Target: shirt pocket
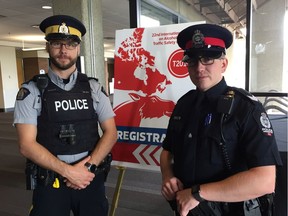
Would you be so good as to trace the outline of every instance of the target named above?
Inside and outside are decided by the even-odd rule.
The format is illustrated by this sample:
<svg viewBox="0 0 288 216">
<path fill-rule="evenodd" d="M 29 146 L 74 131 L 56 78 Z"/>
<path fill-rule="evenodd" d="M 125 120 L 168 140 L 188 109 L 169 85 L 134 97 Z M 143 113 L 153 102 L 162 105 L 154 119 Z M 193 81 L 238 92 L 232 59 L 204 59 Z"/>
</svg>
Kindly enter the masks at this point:
<svg viewBox="0 0 288 216">
<path fill-rule="evenodd" d="M 220 126 L 212 125 L 204 129 L 202 136 L 202 139 L 201 148 L 206 149 L 206 155 L 207 153 L 206 159 L 210 161 L 208 162 L 213 165 L 223 165 L 223 157 L 222 146 L 223 144 L 221 138 Z"/>
<path fill-rule="evenodd" d="M 224 155 L 226 155 L 226 152 L 224 152 L 225 144 L 218 138 L 220 137 L 209 137 L 209 140 L 211 148 L 211 153 L 210 158 L 211 164 L 214 164 L 223 165 L 224 159 Z"/>
</svg>

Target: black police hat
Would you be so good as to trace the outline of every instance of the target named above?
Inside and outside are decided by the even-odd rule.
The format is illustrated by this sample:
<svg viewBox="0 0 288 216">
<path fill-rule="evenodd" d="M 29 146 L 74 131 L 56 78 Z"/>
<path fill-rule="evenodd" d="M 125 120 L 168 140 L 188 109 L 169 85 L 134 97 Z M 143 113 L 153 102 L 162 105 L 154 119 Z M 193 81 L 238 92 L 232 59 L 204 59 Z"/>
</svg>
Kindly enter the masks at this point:
<svg viewBox="0 0 288 216">
<path fill-rule="evenodd" d="M 81 37 L 85 35 L 86 31 L 85 27 L 80 21 L 73 17 L 66 15 L 55 15 L 45 19 L 41 22 L 39 27 L 41 31 L 45 33 L 46 37 L 45 38 L 47 41 L 55 39 L 72 39 L 78 42 L 82 41 L 81 40 Z"/>
<path fill-rule="evenodd" d="M 189 56 L 194 55 L 213 55 L 213 53 L 217 54 L 226 52 L 226 49 L 230 47 L 233 41 L 233 37 L 230 31 L 227 29 L 218 25 L 212 24 L 200 24 L 196 25 L 190 26 L 183 30 L 178 34 L 177 41 L 179 47 L 185 50 L 185 54 Z"/>
</svg>

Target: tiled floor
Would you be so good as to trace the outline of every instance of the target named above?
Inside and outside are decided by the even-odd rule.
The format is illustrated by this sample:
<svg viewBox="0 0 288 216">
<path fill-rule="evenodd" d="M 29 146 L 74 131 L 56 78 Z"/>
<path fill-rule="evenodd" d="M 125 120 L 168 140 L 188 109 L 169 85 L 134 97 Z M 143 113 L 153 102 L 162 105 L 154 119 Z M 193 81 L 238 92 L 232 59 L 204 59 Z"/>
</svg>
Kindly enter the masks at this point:
<svg viewBox="0 0 288 216">
<path fill-rule="evenodd" d="M 0 195 L 0 216 L 27 216 L 31 201 L 31 191 L 27 191 L 25 188 L 25 179 L 24 170 L 25 160 L 19 153 L 15 129 L 12 126 L 12 117 L 13 113 L 0 113 Z M 115 216 L 168 216 L 173 215 L 168 205 L 160 194 L 161 177 L 159 172 L 153 171 L 148 171 L 136 169 L 126 168 L 120 194 L 118 205 L 115 211 Z M 112 201 L 119 172 L 114 166 L 112 168 L 107 180 L 107 194 L 110 205 Z"/>
<path fill-rule="evenodd" d="M 19 153 L 15 128 L 12 127 L 12 112 L 4 113 L 0 113 L 0 216 L 27 216 L 31 201 L 31 191 L 26 191 L 24 170 L 25 160 Z M 168 205 L 160 193 L 161 177 L 159 172 L 136 169 L 126 168 L 119 199 L 118 206 L 115 211 L 114 216 L 172 216 L 173 214 Z M 279 140 L 277 141 L 283 145 L 278 149 L 285 152 L 280 152 L 285 166 L 278 170 L 277 178 L 278 182 L 276 190 L 276 200 L 278 204 L 277 212 L 276 216 L 285 216 L 287 211 L 287 142 Z M 106 182 L 107 196 L 111 206 L 119 171 L 113 166 Z M 287 127 L 287 120 L 283 119 L 284 123 L 278 125 L 274 124 L 275 131 L 281 131 L 281 127 Z"/>
</svg>

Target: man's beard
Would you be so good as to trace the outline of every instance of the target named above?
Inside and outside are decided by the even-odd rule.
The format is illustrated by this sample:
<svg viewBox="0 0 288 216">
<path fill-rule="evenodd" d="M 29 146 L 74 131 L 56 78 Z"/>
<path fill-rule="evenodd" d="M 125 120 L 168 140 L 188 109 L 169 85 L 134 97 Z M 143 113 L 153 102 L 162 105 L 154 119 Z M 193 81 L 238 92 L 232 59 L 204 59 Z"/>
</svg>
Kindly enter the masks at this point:
<svg viewBox="0 0 288 216">
<path fill-rule="evenodd" d="M 50 56 L 50 60 L 54 66 L 58 68 L 58 69 L 65 70 L 69 69 L 70 68 L 75 64 L 76 64 L 77 60 L 77 58 L 72 59 L 70 62 L 70 63 L 63 65 L 65 64 L 61 64 L 55 60 L 57 59 L 55 58 Z"/>
</svg>

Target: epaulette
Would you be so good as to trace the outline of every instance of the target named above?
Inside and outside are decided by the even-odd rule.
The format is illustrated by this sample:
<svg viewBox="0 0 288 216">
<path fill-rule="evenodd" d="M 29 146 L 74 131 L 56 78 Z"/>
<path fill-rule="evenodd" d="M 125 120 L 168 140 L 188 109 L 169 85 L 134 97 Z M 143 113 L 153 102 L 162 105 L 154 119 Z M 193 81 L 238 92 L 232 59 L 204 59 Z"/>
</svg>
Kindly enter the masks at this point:
<svg viewBox="0 0 288 216">
<path fill-rule="evenodd" d="M 31 77 L 31 79 L 27 81 L 22 83 L 22 85 L 25 84 L 29 84 L 31 82 L 35 82 L 37 87 L 41 90 L 46 88 L 48 84 L 49 78 L 47 74 L 36 74 L 38 75 L 34 75 L 32 79 Z"/>
<path fill-rule="evenodd" d="M 44 77 L 48 77 L 48 75 L 46 74 L 38 74 L 36 75 L 35 75 L 29 80 L 22 83 L 22 85 L 25 84 L 27 84 L 31 82 L 35 82 L 36 83 L 40 76 L 40 79 Z"/>
<path fill-rule="evenodd" d="M 94 80 L 98 82 L 100 81 L 96 78 L 92 77 L 88 77 L 89 80 Z"/>
<path fill-rule="evenodd" d="M 36 78 L 34 78 L 38 76 L 39 75 L 34 75 L 31 79 L 22 83 L 21 85 L 25 84 L 29 84 L 31 82 L 36 82 Z"/>
<path fill-rule="evenodd" d="M 245 98 L 254 103 L 259 103 L 259 102 L 258 98 L 257 98 L 249 92 L 241 88 L 233 87 L 228 87 L 228 91 L 231 90 L 233 91 L 239 95 L 243 98 Z"/>
<path fill-rule="evenodd" d="M 107 96 L 108 98 L 108 95 L 103 86 L 101 86 L 101 92 Z M 92 77 L 88 77 L 89 80 L 95 80 L 98 84 L 99 82 L 100 81 L 96 78 Z"/>
<path fill-rule="evenodd" d="M 29 84 L 31 82 L 35 82 L 36 85 L 40 92 L 41 98 L 43 94 L 43 92 L 48 85 L 49 81 L 47 74 L 39 74 L 37 75 L 36 75 L 31 79 L 21 84 Z M 24 100 L 30 93 L 30 92 L 27 88 L 23 87 L 21 87 L 16 97 L 17 100 Z"/>
<path fill-rule="evenodd" d="M 29 80 L 22 83 L 21 85 L 26 84 L 28 84 L 32 81 L 34 81 L 33 78 Z"/>
</svg>

